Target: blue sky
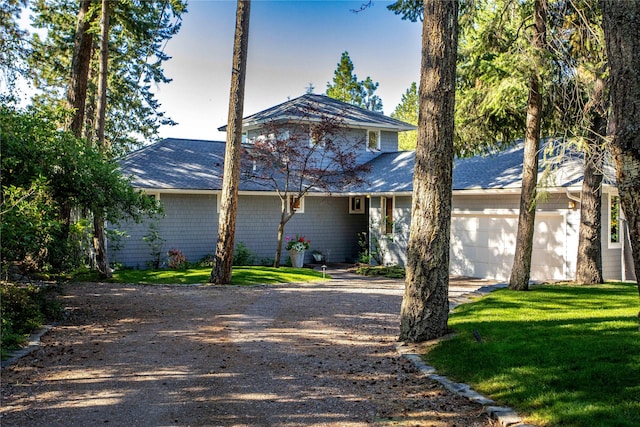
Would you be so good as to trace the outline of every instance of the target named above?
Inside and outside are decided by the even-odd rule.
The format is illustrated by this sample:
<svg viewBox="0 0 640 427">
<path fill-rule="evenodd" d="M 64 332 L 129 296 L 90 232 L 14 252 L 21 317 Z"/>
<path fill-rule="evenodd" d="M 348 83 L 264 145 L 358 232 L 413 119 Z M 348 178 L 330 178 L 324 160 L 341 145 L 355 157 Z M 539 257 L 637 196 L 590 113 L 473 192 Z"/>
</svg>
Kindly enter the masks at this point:
<svg viewBox="0 0 640 427">
<path fill-rule="evenodd" d="M 381 84 L 376 93 L 382 98 L 385 115 L 392 112 L 411 83 L 419 80 L 421 24 L 402 20 L 387 9 L 388 1 L 374 1 L 373 7 L 355 15 L 350 9 L 357 9 L 365 1 L 285 1 L 253 0 L 251 7 L 248 67 L 246 80 L 244 114 L 246 116 L 303 94 L 310 82 L 315 88 L 314 93 L 324 93 L 343 51 L 348 51 L 355 67 L 354 72 L 361 81 L 368 75 Z M 179 125 L 161 128 L 160 137 L 224 140 L 226 135 L 216 130 L 227 122 L 231 62 L 235 20 L 236 1 L 191 0 L 180 31 L 166 46 L 165 52 L 173 58 L 165 63 L 165 74 L 174 80 L 169 84 L 158 87 L 155 91 L 164 111 Z"/>
</svg>

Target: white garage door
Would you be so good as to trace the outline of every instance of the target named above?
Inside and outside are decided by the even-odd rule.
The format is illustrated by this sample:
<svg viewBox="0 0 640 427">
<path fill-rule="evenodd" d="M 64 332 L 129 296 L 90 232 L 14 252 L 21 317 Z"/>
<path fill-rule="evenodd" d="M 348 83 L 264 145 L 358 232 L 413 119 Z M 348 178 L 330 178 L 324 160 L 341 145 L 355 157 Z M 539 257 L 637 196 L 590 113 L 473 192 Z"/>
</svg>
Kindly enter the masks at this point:
<svg viewBox="0 0 640 427">
<path fill-rule="evenodd" d="M 451 250 L 450 254 L 451 274 L 505 280 L 509 279 L 514 257 L 517 229 L 518 217 L 512 213 L 499 214 L 471 213 L 453 213 L 451 227 Z M 566 280 L 565 267 L 566 250 L 565 245 L 564 219 L 559 213 L 536 213 L 536 223 L 532 261 L 531 280 Z"/>
</svg>

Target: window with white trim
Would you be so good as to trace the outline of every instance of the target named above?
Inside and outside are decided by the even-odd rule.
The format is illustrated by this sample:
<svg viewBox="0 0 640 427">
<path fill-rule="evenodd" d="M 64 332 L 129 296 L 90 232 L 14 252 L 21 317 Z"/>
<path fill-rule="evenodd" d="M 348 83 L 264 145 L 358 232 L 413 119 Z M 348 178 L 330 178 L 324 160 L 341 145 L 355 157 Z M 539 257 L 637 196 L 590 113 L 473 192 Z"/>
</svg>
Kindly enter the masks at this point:
<svg viewBox="0 0 640 427">
<path fill-rule="evenodd" d="M 352 214 L 363 214 L 365 210 L 365 200 L 364 196 L 353 196 L 349 197 L 349 213 Z"/>
<path fill-rule="evenodd" d="M 393 207 L 394 209 L 394 197 L 381 197 L 381 221 L 380 230 L 382 234 L 393 234 L 394 230 Z"/>
<path fill-rule="evenodd" d="M 620 197 L 615 195 L 609 194 L 609 204 L 608 227 L 608 247 L 611 248 L 621 247 L 622 241 L 621 218 Z"/>
<path fill-rule="evenodd" d="M 288 211 L 290 214 L 293 210 L 297 213 L 304 213 L 304 203 L 305 199 L 304 196 L 299 198 L 295 196 L 288 196 Z"/>
<path fill-rule="evenodd" d="M 367 133 L 367 149 L 372 151 L 376 150 L 380 150 L 380 131 L 378 130 L 368 130 Z"/>
</svg>

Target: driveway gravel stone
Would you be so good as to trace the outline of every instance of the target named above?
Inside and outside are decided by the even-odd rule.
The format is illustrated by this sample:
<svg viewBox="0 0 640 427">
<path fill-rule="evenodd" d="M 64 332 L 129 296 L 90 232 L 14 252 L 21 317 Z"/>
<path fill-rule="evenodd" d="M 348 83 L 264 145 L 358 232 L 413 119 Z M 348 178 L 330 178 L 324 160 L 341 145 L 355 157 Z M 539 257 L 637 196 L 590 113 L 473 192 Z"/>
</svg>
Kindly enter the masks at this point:
<svg viewBox="0 0 640 427">
<path fill-rule="evenodd" d="M 330 271 L 335 279 L 316 283 L 250 287 L 168 286 L 80 283 L 64 285 L 62 298 L 69 316 L 43 336 L 39 348 L 2 370 L 0 421 L 1 426 L 341 426 L 496 426 L 481 405 L 451 393 L 419 371 L 396 350 L 403 281 L 363 278 L 341 270 Z M 476 289 L 484 283 L 460 282 L 460 297 Z"/>
</svg>

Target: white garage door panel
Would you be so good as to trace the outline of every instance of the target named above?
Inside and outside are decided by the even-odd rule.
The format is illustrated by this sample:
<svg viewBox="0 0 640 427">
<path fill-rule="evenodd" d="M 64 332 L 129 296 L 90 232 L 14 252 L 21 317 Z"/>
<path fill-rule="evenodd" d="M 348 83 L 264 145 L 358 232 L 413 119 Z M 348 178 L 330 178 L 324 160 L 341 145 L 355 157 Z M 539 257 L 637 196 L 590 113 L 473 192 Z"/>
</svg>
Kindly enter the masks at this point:
<svg viewBox="0 0 640 427">
<path fill-rule="evenodd" d="M 505 280 L 509 279 L 514 257 L 518 218 L 513 215 L 481 215 L 475 216 L 454 214 L 452 218 L 451 231 L 451 246 L 450 261 L 452 274 Z M 547 215 L 537 215 L 532 261 L 531 279 L 536 280 L 564 279 L 564 244 L 563 217 L 559 215 Z"/>
<path fill-rule="evenodd" d="M 532 256 L 531 279 L 536 280 L 561 280 L 566 279 L 565 274 L 564 262 L 565 256 L 565 234 L 563 230 L 563 217 L 558 216 L 544 216 L 536 218 L 536 228 L 534 236 L 534 246 Z"/>
</svg>

